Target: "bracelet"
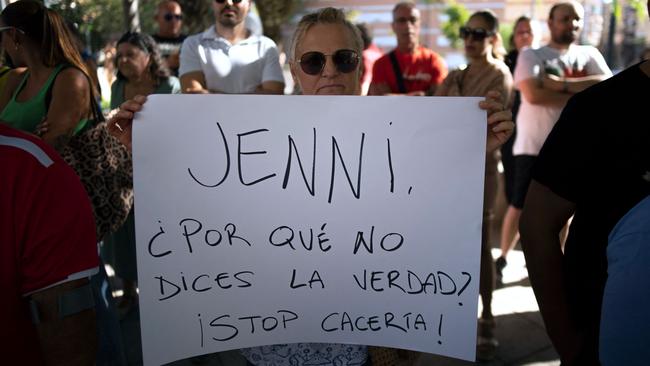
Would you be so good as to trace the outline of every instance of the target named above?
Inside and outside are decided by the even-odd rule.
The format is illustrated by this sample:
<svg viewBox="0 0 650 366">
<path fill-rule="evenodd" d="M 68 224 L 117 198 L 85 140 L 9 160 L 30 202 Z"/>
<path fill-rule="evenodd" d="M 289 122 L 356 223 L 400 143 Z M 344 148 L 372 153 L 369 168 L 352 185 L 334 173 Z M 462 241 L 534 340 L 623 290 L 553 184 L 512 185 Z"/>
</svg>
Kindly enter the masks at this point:
<svg viewBox="0 0 650 366">
<path fill-rule="evenodd" d="M 564 93 L 568 93 L 569 92 L 568 83 L 566 79 L 564 79 L 563 82 L 563 88 L 562 92 Z"/>
</svg>

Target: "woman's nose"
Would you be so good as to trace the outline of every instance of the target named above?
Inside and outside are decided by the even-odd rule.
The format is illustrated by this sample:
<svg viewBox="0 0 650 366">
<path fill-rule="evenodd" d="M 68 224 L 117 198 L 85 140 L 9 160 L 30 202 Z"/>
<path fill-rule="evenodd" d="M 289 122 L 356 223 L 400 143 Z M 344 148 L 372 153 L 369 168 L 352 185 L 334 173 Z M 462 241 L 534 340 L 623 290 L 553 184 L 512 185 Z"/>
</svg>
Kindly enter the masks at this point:
<svg viewBox="0 0 650 366">
<path fill-rule="evenodd" d="M 325 65 L 322 72 L 322 76 L 328 77 L 334 76 L 338 74 L 338 71 L 331 56 L 326 56 L 325 63 Z"/>
</svg>

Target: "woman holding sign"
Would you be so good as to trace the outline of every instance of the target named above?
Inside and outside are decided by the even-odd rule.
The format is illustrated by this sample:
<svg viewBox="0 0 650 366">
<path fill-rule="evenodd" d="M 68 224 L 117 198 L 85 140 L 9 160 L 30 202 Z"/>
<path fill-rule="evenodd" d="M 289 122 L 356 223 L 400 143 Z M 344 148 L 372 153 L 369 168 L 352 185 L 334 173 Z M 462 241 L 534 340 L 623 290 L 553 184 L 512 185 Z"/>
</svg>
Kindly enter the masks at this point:
<svg viewBox="0 0 650 366">
<path fill-rule="evenodd" d="M 501 38 L 498 32 L 499 26 L 497 17 L 491 11 L 483 10 L 471 15 L 465 26 L 460 28 L 460 37 L 464 40 L 466 57 L 469 65 L 462 69 L 452 71 L 436 91 L 436 96 L 482 96 L 492 89 L 500 92 L 502 105 L 509 105 L 513 81 L 511 74 L 507 66 L 502 60 L 505 53 L 502 46 Z M 491 309 L 492 294 L 494 287 L 495 270 L 490 250 L 490 234 L 497 189 L 497 166 L 498 160 L 494 152 L 488 152 L 486 158 L 481 258 L 480 281 L 480 295 L 483 307 L 479 325 L 477 356 L 479 360 L 492 360 L 498 343 L 494 335 L 495 322 Z"/>
<path fill-rule="evenodd" d="M 356 27 L 345 19 L 344 13 L 340 10 L 332 8 L 325 8 L 317 12 L 304 16 L 298 25 L 293 38 L 290 62 L 292 74 L 297 84 L 305 95 L 360 95 L 360 62 L 363 43 Z M 320 359 L 328 354 L 332 365 L 344 358 L 347 364 L 362 365 L 368 363 L 367 346 L 358 345 L 314 344 L 291 344 L 252 348 L 243 351 L 247 358 L 256 365 L 291 365 L 290 360 L 300 360 L 298 365 L 308 364 L 311 357 Z M 487 151 L 493 151 L 506 141 L 511 134 L 514 125 L 511 119 L 511 114 L 500 101 L 500 94 L 490 92 L 486 100 L 480 103 L 481 108 L 488 111 L 488 120 L 489 130 L 487 142 Z M 133 116 L 141 109 L 146 100 L 142 95 L 124 103 L 109 122 L 110 130 L 126 145 L 130 147 Z M 283 352 L 271 352 L 271 347 L 276 349 L 283 348 Z"/>
</svg>

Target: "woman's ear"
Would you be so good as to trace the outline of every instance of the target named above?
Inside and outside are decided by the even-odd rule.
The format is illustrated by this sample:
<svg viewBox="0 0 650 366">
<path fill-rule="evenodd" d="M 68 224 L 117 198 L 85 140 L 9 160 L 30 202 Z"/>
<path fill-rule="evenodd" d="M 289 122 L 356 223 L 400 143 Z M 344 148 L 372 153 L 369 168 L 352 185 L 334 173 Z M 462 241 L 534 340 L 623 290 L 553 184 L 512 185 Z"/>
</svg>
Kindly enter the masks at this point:
<svg viewBox="0 0 650 366">
<path fill-rule="evenodd" d="M 19 32 L 14 28 L 8 30 L 9 34 L 9 38 L 11 39 L 14 44 L 14 47 L 16 51 L 20 48 L 21 44 L 21 42 L 19 39 Z"/>
</svg>

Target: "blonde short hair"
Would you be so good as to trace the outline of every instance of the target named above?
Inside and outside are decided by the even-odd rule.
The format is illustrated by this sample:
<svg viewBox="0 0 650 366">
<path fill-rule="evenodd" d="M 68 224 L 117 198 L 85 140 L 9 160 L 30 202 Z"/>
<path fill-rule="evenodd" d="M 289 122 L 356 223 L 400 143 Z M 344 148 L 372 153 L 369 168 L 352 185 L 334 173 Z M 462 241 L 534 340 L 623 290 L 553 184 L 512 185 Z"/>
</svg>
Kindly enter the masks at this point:
<svg viewBox="0 0 650 366">
<path fill-rule="evenodd" d="M 349 31 L 352 36 L 355 47 L 354 49 L 360 56 L 363 50 L 363 41 L 360 32 L 357 27 L 345 18 L 344 12 L 340 9 L 329 7 L 321 9 L 316 12 L 304 15 L 298 24 L 292 39 L 290 53 L 290 59 L 295 62 L 296 56 L 296 50 L 298 45 L 308 30 L 313 26 L 317 24 L 339 24 L 345 26 Z"/>
</svg>

